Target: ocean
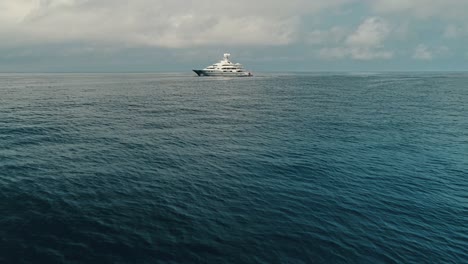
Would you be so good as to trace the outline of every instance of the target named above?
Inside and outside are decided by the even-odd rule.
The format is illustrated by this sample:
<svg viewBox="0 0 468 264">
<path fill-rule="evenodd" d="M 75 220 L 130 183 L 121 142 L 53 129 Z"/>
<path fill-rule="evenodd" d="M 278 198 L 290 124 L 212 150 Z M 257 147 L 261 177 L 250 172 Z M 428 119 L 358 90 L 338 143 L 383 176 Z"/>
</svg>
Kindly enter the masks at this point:
<svg viewBox="0 0 468 264">
<path fill-rule="evenodd" d="M 0 74 L 0 263 L 468 263 L 468 73 L 263 73 L 251 78 L 198 78 L 189 73 L 139 74 Z"/>
</svg>

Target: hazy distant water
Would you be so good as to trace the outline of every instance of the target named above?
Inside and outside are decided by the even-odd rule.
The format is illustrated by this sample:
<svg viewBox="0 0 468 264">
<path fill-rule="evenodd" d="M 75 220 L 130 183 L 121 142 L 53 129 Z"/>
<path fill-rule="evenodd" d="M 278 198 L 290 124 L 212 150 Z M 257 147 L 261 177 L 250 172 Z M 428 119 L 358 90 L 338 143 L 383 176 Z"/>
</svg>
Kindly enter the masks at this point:
<svg viewBox="0 0 468 264">
<path fill-rule="evenodd" d="M 468 73 L 395 74 L 272 74 L 240 79 L 199 78 L 186 74 L 0 74 L 0 263 L 159 263 L 413 263 L 468 263 Z"/>
</svg>

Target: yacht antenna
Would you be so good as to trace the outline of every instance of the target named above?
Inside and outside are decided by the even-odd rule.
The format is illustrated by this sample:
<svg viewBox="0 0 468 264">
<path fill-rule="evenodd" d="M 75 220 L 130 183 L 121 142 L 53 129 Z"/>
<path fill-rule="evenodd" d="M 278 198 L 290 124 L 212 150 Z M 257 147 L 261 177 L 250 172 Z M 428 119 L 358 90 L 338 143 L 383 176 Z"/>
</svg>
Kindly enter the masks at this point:
<svg viewBox="0 0 468 264">
<path fill-rule="evenodd" d="M 225 61 L 229 61 L 229 59 L 231 54 L 227 53 L 224 53 L 224 59 Z"/>
</svg>

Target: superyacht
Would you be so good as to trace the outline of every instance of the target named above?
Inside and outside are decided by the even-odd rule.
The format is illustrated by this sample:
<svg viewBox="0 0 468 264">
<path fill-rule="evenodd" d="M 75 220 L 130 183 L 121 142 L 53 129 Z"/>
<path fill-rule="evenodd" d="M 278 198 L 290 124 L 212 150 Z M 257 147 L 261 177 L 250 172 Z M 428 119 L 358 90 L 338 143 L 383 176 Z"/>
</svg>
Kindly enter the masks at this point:
<svg viewBox="0 0 468 264">
<path fill-rule="evenodd" d="M 199 76 L 210 76 L 233 77 L 248 77 L 253 76 L 251 72 L 245 70 L 240 63 L 234 63 L 229 60 L 230 56 L 230 53 L 225 53 L 223 59 L 219 62 L 209 66 L 201 70 L 192 70 Z"/>
</svg>

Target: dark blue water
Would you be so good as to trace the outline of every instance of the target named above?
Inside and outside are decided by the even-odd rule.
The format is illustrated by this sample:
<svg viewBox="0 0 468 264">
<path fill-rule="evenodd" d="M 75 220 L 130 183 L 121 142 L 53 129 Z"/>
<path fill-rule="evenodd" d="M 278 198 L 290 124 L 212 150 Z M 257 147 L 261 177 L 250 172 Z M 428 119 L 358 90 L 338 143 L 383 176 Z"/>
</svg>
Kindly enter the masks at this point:
<svg viewBox="0 0 468 264">
<path fill-rule="evenodd" d="M 468 263 L 468 73 L 394 73 L 389 74 L 268 74 L 251 78 L 229 79 L 201 78 L 180 74 L 2 74 L 0 78 L 0 263 Z"/>
</svg>

